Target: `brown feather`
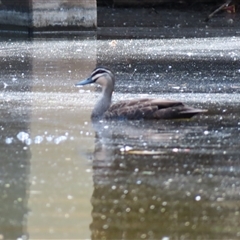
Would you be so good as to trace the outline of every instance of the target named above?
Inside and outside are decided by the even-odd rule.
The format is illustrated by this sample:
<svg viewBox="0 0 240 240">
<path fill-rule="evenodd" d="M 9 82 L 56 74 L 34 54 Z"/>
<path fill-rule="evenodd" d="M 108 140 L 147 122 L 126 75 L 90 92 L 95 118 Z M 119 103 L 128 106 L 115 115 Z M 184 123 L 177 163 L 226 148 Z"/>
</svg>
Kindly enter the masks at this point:
<svg viewBox="0 0 240 240">
<path fill-rule="evenodd" d="M 112 105 L 104 114 L 104 118 L 109 119 L 127 119 L 131 120 L 140 119 L 167 119 L 186 118 L 190 118 L 195 115 L 201 112 L 205 112 L 206 110 L 195 109 L 191 107 L 185 105 L 181 102 L 169 100 L 161 99 L 151 99 L 145 98 L 147 99 L 137 99 L 133 100 L 121 101 L 117 103 Z"/>
</svg>

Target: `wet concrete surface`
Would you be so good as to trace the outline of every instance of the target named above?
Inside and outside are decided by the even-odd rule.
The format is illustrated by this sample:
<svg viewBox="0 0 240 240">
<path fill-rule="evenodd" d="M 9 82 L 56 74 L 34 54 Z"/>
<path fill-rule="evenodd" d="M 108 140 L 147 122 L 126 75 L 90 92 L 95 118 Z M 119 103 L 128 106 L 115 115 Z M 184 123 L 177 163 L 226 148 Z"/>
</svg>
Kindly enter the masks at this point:
<svg viewBox="0 0 240 240">
<path fill-rule="evenodd" d="M 236 37 L 218 38 L 155 40 L 66 40 L 0 41 L 1 87 L 0 99 L 1 113 L 0 119 L 1 133 L 0 144 L 1 152 L 0 182 L 1 194 L 0 235 L 2 239 L 163 239 L 236 239 L 240 237 L 239 225 L 240 215 L 239 120 L 240 39 Z M 74 83 L 86 77 L 96 65 L 107 65 L 116 73 L 116 87 L 113 101 L 129 98 L 144 97 L 160 97 L 181 100 L 190 105 L 209 110 L 206 114 L 197 116 L 188 121 L 140 121 L 100 122 L 92 125 L 90 118 L 91 110 L 99 94 L 99 89 L 94 86 L 79 88 L 74 87 Z"/>
</svg>

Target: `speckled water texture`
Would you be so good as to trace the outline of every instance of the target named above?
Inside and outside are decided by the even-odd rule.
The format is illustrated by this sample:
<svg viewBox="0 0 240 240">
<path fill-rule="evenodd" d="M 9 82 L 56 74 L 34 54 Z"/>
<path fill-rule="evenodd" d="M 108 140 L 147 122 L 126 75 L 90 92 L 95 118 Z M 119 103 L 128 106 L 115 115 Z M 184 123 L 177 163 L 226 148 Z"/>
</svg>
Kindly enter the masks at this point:
<svg viewBox="0 0 240 240">
<path fill-rule="evenodd" d="M 240 37 L 216 38 L 157 40 L 51 40 L 15 41 L 9 40 L 0 42 L 1 87 L 0 98 L 0 162 L 0 238 L 5 239 L 192 239 L 236 239 L 240 237 L 240 191 L 239 144 L 240 114 L 239 110 L 240 92 Z M 95 86 L 75 87 L 74 83 L 88 76 L 96 65 L 104 65 L 110 67 L 116 74 L 116 88 L 114 94 L 114 101 L 128 98 L 145 97 L 160 97 L 181 100 L 190 105 L 209 110 L 206 114 L 195 117 L 189 121 L 131 121 L 91 123 L 90 118 L 91 111 L 99 95 L 99 89 Z"/>
</svg>

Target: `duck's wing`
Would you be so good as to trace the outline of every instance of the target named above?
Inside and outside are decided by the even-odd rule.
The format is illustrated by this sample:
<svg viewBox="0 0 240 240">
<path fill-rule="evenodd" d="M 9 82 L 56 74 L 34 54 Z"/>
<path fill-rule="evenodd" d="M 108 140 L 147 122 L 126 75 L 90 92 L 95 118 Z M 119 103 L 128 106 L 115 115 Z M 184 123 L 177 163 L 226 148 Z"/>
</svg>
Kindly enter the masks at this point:
<svg viewBox="0 0 240 240">
<path fill-rule="evenodd" d="M 108 110 L 109 111 L 114 111 L 120 109 L 120 108 L 140 106 L 149 102 L 149 100 L 152 100 L 147 98 L 143 98 L 141 99 L 136 99 L 130 100 L 120 101 L 116 103 L 112 104 Z"/>
<path fill-rule="evenodd" d="M 160 119 L 173 119 L 190 118 L 197 114 L 207 112 L 207 110 L 194 108 L 190 106 L 186 105 L 181 102 L 177 101 L 168 100 L 154 99 L 152 102 L 153 106 L 157 106 L 158 108 L 157 110 L 152 113 L 153 117 L 153 118 Z"/>
<path fill-rule="evenodd" d="M 119 102 L 111 106 L 104 115 L 105 118 L 110 119 L 108 118 L 123 119 L 167 119 L 186 118 L 190 118 L 195 115 L 202 112 L 206 112 L 206 110 L 196 109 L 185 105 L 181 102 L 163 99 L 149 99 L 139 99 L 124 101 Z"/>
</svg>

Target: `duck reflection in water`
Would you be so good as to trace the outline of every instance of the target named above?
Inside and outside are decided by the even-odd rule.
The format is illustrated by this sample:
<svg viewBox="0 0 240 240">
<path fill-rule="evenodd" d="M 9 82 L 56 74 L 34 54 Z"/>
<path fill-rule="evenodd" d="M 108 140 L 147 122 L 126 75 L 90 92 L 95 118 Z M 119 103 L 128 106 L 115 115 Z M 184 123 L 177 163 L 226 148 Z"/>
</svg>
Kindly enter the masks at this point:
<svg viewBox="0 0 240 240">
<path fill-rule="evenodd" d="M 152 124 L 148 121 L 104 121 L 99 121 L 93 122 L 93 127 L 96 133 L 92 165 L 93 169 L 93 177 L 94 189 L 91 200 L 93 208 L 92 213 L 92 222 L 90 226 L 92 234 L 92 239 L 98 239 L 102 238 L 109 239 L 122 239 L 123 234 L 128 239 L 140 239 L 141 232 L 150 229 L 158 236 L 157 230 L 153 223 L 154 218 L 160 220 L 158 211 L 152 211 L 151 215 L 138 212 L 141 209 L 145 209 L 150 208 L 151 204 L 157 207 L 157 201 L 149 201 L 148 196 L 156 194 L 154 192 L 158 186 L 149 186 L 136 184 L 137 181 L 143 181 L 146 176 L 148 180 L 153 177 L 154 171 L 159 168 L 152 163 L 165 152 L 158 149 L 160 145 L 167 145 L 168 143 L 181 138 L 181 134 L 176 133 L 174 129 L 169 130 L 163 126 L 158 129 L 153 129 Z M 150 173 L 141 177 L 143 171 Z M 128 213 L 126 209 L 132 209 Z M 139 220 L 144 217 L 146 220 Z M 164 231 L 161 228 L 160 232 Z"/>
<path fill-rule="evenodd" d="M 195 181 L 186 171 L 194 171 L 195 165 L 190 165 L 186 168 L 182 167 L 188 163 L 189 152 L 183 150 L 186 147 L 185 140 L 190 135 L 202 132 L 202 128 L 195 125 L 195 122 L 177 121 L 165 120 L 167 121 L 155 121 L 154 125 L 149 121 L 108 121 L 102 120 L 93 122 L 93 127 L 96 133 L 92 165 L 94 190 L 91 198 L 92 210 L 92 222 L 90 226 L 92 234 L 91 239 L 141 239 L 141 236 L 146 236 L 150 239 L 161 239 L 165 236 L 174 236 L 178 234 L 182 231 L 181 227 L 184 223 L 186 218 L 192 221 L 196 218 L 200 218 L 202 212 L 200 207 L 192 213 L 192 209 L 196 207 L 191 199 L 187 199 L 179 200 L 179 196 L 182 196 L 185 191 L 195 187 Z M 193 230 L 186 229 L 186 233 L 194 239 L 196 236 Z M 179 154 L 172 150 L 179 146 Z M 172 217 L 175 213 L 178 217 L 177 220 Z M 187 209 L 186 213 L 182 214 L 182 209 Z M 175 172 L 177 166 L 179 171 Z"/>
<path fill-rule="evenodd" d="M 112 95 L 114 88 L 115 82 L 115 78 L 113 74 L 109 69 L 102 67 L 98 67 L 94 69 L 89 78 L 86 79 L 77 83 L 76 86 L 79 86 L 94 83 L 101 85 L 102 89 L 102 95 L 97 103 L 94 108 L 91 116 L 92 120 L 107 119 L 125 119 L 129 120 L 148 119 L 175 119 L 190 118 L 197 114 L 201 113 L 206 112 L 206 110 L 198 109 L 188 106 L 178 101 L 169 100 L 161 99 L 155 99 L 147 98 L 121 101 L 117 103 L 111 105 Z"/>
</svg>

